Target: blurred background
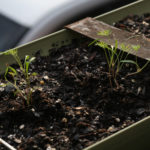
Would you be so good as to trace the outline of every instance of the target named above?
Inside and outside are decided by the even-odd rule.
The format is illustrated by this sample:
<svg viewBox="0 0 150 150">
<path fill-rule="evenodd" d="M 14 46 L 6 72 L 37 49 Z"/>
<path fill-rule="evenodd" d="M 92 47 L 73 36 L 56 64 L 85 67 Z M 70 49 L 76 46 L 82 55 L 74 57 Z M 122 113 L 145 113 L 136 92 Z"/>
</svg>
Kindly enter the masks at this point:
<svg viewBox="0 0 150 150">
<path fill-rule="evenodd" d="M 75 0 L 0 0 L 0 51 L 4 51 L 8 49 L 12 48 L 18 45 L 21 45 L 41 37 L 49 34 L 63 28 L 67 24 L 85 17 L 89 16 L 93 17 L 97 15 L 101 14 L 114 9 L 132 2 L 137 0 L 124 0 L 126 1 L 118 0 L 79 0 L 81 1 Z"/>
</svg>

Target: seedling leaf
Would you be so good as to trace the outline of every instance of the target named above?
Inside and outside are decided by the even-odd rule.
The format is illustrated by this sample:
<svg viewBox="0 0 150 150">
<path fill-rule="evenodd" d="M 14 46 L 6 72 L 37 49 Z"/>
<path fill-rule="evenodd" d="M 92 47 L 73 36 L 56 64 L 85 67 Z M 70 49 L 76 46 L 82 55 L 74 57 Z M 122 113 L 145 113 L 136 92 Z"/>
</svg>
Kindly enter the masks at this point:
<svg viewBox="0 0 150 150">
<path fill-rule="evenodd" d="M 100 31 L 98 34 L 98 35 L 103 36 L 109 36 L 111 34 L 110 30 L 102 30 L 104 31 Z"/>
<path fill-rule="evenodd" d="M 135 61 L 131 60 L 122 60 L 119 62 L 124 63 L 128 63 L 136 65 L 137 69 L 141 68 L 139 66 Z"/>
</svg>

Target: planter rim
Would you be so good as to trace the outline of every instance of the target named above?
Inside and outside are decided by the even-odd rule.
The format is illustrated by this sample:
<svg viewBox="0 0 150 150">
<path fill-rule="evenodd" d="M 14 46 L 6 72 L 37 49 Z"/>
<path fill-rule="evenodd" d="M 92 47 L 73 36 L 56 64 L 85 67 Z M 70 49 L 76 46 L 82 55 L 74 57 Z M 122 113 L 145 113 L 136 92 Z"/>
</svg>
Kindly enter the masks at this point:
<svg viewBox="0 0 150 150">
<path fill-rule="evenodd" d="M 99 146 L 100 144 L 104 144 L 111 140 L 115 137 L 119 135 L 119 136 L 122 135 L 126 132 L 133 132 L 131 131 L 135 128 L 137 128 L 142 125 L 146 123 L 147 121 L 150 122 L 150 116 L 146 117 L 143 119 L 125 128 L 109 136 L 102 140 L 97 142 L 94 144 L 93 144 L 90 146 L 84 149 L 85 150 L 92 150 L 90 149 L 96 146 Z"/>
</svg>

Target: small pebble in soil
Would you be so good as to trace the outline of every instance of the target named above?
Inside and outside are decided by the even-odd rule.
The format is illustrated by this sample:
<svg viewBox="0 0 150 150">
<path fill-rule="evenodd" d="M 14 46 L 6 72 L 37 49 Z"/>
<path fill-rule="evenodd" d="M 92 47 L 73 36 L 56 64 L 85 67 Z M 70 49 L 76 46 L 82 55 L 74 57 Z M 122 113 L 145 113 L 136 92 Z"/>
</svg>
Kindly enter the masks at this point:
<svg viewBox="0 0 150 150">
<path fill-rule="evenodd" d="M 69 122 L 68 121 L 67 118 L 62 118 L 62 122 L 65 123 Z"/>
<path fill-rule="evenodd" d="M 14 141 L 15 143 L 20 144 L 22 141 L 19 139 L 15 138 Z"/>
<path fill-rule="evenodd" d="M 38 149 L 39 150 L 38 146 L 37 145 L 33 145 L 33 149 Z"/>
<path fill-rule="evenodd" d="M 36 112 L 33 112 L 34 116 L 38 118 L 40 117 L 40 113 Z"/>
<path fill-rule="evenodd" d="M 138 87 L 137 91 L 137 95 L 139 95 L 141 93 L 142 89 L 141 87 Z"/>
<path fill-rule="evenodd" d="M 38 90 L 42 92 L 43 90 L 43 88 L 42 87 L 38 87 Z"/>
<path fill-rule="evenodd" d="M 145 85 L 144 87 L 138 87 L 137 91 L 137 95 L 141 95 L 139 94 L 145 95 L 146 89 Z"/>
<path fill-rule="evenodd" d="M 88 57 L 86 56 L 84 56 L 84 59 L 88 60 Z"/>
<path fill-rule="evenodd" d="M 57 99 L 56 102 L 56 103 L 60 103 L 61 101 L 61 99 Z"/>
<path fill-rule="evenodd" d="M 81 115 L 81 111 L 76 111 L 75 114 L 77 115 Z"/>
<path fill-rule="evenodd" d="M 0 92 L 3 92 L 4 91 L 4 87 L 0 87 Z"/>
<path fill-rule="evenodd" d="M 106 130 L 109 132 L 115 132 L 119 129 L 115 128 L 115 126 L 113 125 L 111 126 Z"/>
<path fill-rule="evenodd" d="M 123 78 L 122 76 L 121 80 L 125 80 L 124 76 Z"/>
<path fill-rule="evenodd" d="M 30 110 L 33 112 L 35 112 L 35 109 L 33 108 Z"/>
<path fill-rule="evenodd" d="M 123 123 L 121 127 L 122 128 L 124 128 L 128 125 L 125 123 Z"/>
<path fill-rule="evenodd" d="M 43 79 L 48 80 L 49 80 L 49 78 L 46 74 L 43 78 Z"/>
<path fill-rule="evenodd" d="M 149 23 L 148 23 L 144 21 L 141 23 L 147 26 L 149 26 Z"/>
<path fill-rule="evenodd" d="M 61 63 L 60 61 L 57 62 L 59 66 Z"/>
<path fill-rule="evenodd" d="M 145 112 L 145 108 L 138 108 L 136 112 L 137 115 L 141 115 Z"/>
<path fill-rule="evenodd" d="M 65 70 L 68 71 L 69 69 L 68 65 L 67 67 L 66 65 Z"/>
<path fill-rule="evenodd" d="M 46 134 L 42 132 L 38 134 L 40 135 L 38 136 L 45 137 L 46 137 Z"/>
<path fill-rule="evenodd" d="M 51 147 L 51 145 L 47 144 L 46 150 L 56 150 L 56 149 Z"/>
<path fill-rule="evenodd" d="M 24 129 L 25 125 L 23 124 L 19 126 L 20 131 L 22 129 Z"/>
<path fill-rule="evenodd" d="M 116 122 L 120 123 L 118 122 L 120 122 L 120 118 L 115 118 Z"/>
<path fill-rule="evenodd" d="M 40 82 L 41 85 L 44 85 L 45 83 L 42 79 Z"/>
<path fill-rule="evenodd" d="M 135 79 L 131 79 L 131 82 L 134 83 L 136 82 Z"/>
<path fill-rule="evenodd" d="M 9 136 L 8 134 L 8 139 L 12 140 L 13 139 L 14 139 L 16 135 L 14 134 L 10 134 Z"/>
</svg>

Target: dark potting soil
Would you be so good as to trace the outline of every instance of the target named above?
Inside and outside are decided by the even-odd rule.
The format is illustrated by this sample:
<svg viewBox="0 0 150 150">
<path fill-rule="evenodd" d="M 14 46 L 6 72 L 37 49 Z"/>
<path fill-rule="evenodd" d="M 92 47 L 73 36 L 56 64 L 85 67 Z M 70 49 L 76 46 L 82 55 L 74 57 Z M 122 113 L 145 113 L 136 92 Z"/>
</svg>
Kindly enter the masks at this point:
<svg viewBox="0 0 150 150">
<path fill-rule="evenodd" d="M 149 67 L 142 72 L 136 75 L 125 78 L 126 72 L 131 72 L 134 70 L 134 66 L 126 65 L 118 77 L 118 82 L 121 87 L 120 89 L 111 89 L 108 77 L 107 64 L 102 49 L 94 47 L 88 47 L 89 42 L 88 42 L 81 45 L 73 44 L 69 46 L 53 50 L 49 57 L 36 57 L 36 62 L 31 65 L 30 70 L 31 72 L 35 71 L 39 74 L 31 80 L 31 86 L 36 88 L 35 92 L 33 92 L 33 105 L 28 108 L 23 108 L 22 99 L 14 95 L 13 90 L 14 90 L 11 86 L 7 86 L 4 88 L 0 88 L 1 92 L 0 93 L 1 100 L 0 101 L 0 137 L 2 138 L 15 147 L 20 150 L 33 149 L 40 150 L 54 148 L 58 150 L 77 150 L 82 149 L 103 138 L 133 123 L 150 114 L 150 99 L 149 101 L 150 86 Z M 20 82 L 20 86 L 24 83 L 24 78 Z"/>
<path fill-rule="evenodd" d="M 133 33 L 138 34 L 142 34 L 146 36 L 148 38 L 150 38 L 150 13 L 147 13 L 141 16 L 135 15 L 131 15 L 126 17 L 118 22 L 114 24 L 115 26 L 121 29 L 126 30 Z"/>
<path fill-rule="evenodd" d="M 15 147 L 19 150 L 47 150 L 51 149 L 55 150 L 80 150 L 114 133 L 115 132 L 128 126 L 150 114 L 150 76 L 149 78 L 150 70 L 150 65 L 145 68 L 142 72 L 128 77 L 127 74 L 135 71 L 135 66 L 127 63 L 120 72 L 117 78 L 120 88 L 116 89 L 115 85 L 111 88 L 108 76 L 108 68 L 105 57 L 101 48 L 87 45 L 91 42 L 89 41 L 80 44 L 75 42 L 71 45 L 57 49 L 53 49 L 50 54 L 50 56 L 42 57 L 37 54 L 35 62 L 30 67 L 30 72 L 36 72 L 39 74 L 31 79 L 31 86 L 34 90 L 32 98 L 34 103 L 29 107 L 24 107 L 22 98 L 14 94 L 14 89 L 12 86 L 0 87 L 0 137 Z M 18 81 L 20 87 L 22 88 L 24 84 L 24 78 Z M 140 65 L 143 65 L 146 61 L 139 59 Z M 1 144 L 1 150 L 5 149 Z M 5 82 L 2 78 L 0 82 Z"/>
</svg>

